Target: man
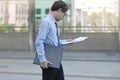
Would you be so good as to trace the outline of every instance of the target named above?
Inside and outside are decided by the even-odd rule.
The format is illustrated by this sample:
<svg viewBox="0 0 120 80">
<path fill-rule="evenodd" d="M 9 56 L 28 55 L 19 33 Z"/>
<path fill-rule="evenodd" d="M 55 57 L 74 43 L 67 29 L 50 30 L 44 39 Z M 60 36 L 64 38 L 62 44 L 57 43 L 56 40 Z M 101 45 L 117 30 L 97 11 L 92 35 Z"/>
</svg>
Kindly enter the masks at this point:
<svg viewBox="0 0 120 80">
<path fill-rule="evenodd" d="M 68 7 L 66 3 L 62 1 L 55 1 L 51 8 L 51 11 L 50 12 L 45 19 L 42 20 L 40 26 L 39 31 L 35 44 L 36 49 L 40 63 L 40 67 L 42 68 L 42 77 L 43 79 L 41 80 L 64 80 L 64 74 L 62 66 L 62 65 L 61 63 L 60 68 L 55 68 L 49 67 L 49 63 L 51 66 L 52 64 L 53 63 L 47 60 L 45 55 L 44 44 L 48 44 L 54 46 L 63 46 L 61 39 L 60 41 L 59 38 L 60 35 L 59 30 L 57 25 L 57 21 L 60 21 L 65 16 L 67 11 L 68 11 Z"/>
</svg>

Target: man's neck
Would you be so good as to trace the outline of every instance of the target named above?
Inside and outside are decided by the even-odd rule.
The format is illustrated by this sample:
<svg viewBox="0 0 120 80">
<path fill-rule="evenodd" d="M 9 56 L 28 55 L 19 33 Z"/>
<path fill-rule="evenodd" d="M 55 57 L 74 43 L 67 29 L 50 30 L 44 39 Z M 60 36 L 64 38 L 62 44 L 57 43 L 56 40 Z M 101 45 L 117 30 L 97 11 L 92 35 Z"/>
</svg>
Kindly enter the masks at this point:
<svg viewBox="0 0 120 80">
<path fill-rule="evenodd" d="M 55 19 L 56 21 L 56 15 L 57 17 L 56 12 L 57 11 L 51 11 L 50 13 Z"/>
</svg>

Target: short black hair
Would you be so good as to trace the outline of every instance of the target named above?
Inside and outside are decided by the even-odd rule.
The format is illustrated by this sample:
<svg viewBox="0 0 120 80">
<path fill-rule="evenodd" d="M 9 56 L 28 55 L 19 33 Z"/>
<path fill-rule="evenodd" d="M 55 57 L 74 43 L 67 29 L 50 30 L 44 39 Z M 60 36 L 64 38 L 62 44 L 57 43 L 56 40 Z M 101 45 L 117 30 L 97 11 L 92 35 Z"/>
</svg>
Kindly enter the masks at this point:
<svg viewBox="0 0 120 80">
<path fill-rule="evenodd" d="M 62 1 L 55 1 L 52 6 L 51 9 L 51 11 L 56 11 L 61 8 L 63 12 L 66 12 L 68 9 L 68 7 L 66 3 Z"/>
</svg>

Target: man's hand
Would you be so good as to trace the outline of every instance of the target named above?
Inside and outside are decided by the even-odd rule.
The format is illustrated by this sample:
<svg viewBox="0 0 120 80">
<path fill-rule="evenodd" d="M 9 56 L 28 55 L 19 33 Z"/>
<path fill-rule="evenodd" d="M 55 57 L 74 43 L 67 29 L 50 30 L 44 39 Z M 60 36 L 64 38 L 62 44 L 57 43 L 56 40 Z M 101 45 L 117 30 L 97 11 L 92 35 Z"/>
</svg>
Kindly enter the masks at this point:
<svg viewBox="0 0 120 80">
<path fill-rule="evenodd" d="M 73 44 L 72 41 L 72 39 L 67 39 L 68 42 L 72 42 L 67 45 Z"/>
<path fill-rule="evenodd" d="M 48 65 L 52 65 L 53 64 L 49 61 L 45 61 L 41 63 L 40 66 L 41 67 L 44 69 L 48 68 Z"/>
<path fill-rule="evenodd" d="M 71 39 L 67 39 L 68 42 L 71 42 L 73 40 Z"/>
</svg>

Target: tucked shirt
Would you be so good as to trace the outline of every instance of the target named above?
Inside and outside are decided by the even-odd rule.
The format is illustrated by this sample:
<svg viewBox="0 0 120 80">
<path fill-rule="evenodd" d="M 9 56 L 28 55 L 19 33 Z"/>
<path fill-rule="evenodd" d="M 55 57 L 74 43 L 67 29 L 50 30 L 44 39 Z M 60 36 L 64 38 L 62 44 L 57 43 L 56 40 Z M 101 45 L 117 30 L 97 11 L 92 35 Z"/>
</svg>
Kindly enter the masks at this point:
<svg viewBox="0 0 120 80">
<path fill-rule="evenodd" d="M 44 44 L 48 44 L 54 46 L 58 46 L 58 36 L 60 35 L 59 29 L 57 26 L 58 30 L 58 34 L 57 35 L 56 23 L 55 25 L 56 21 L 55 18 L 50 14 L 48 14 L 46 18 L 42 20 L 40 25 L 39 28 L 38 36 L 37 37 L 35 43 L 36 50 L 38 54 L 38 57 L 41 63 L 42 62 L 47 61 L 46 56 L 45 58 Z M 59 44 L 61 46 L 65 46 L 60 43 L 63 43 L 61 42 L 65 40 L 59 40 L 60 41 Z"/>
</svg>

